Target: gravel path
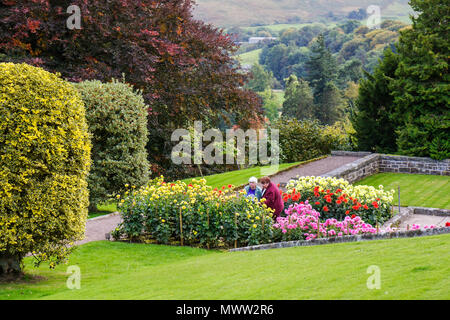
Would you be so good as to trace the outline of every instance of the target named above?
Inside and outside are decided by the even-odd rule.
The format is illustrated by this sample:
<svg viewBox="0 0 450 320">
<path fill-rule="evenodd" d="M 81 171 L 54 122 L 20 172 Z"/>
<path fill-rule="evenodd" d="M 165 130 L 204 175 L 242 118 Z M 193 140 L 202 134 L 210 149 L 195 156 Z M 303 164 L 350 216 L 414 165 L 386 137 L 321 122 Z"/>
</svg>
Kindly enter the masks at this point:
<svg viewBox="0 0 450 320">
<path fill-rule="evenodd" d="M 121 221 L 120 213 L 116 212 L 111 214 L 90 219 L 87 220 L 86 226 L 85 239 L 80 241 L 76 242 L 76 245 L 80 245 L 89 242 L 93 241 L 106 240 L 106 234 L 109 233 L 115 229 Z"/>
<path fill-rule="evenodd" d="M 302 176 L 319 176 L 327 173 L 344 165 L 360 159 L 360 157 L 346 156 L 330 156 L 320 160 L 305 164 L 305 165 L 286 171 L 272 177 L 270 180 L 276 184 L 281 183 L 287 183 L 291 179 L 296 177 L 297 175 Z"/>
</svg>

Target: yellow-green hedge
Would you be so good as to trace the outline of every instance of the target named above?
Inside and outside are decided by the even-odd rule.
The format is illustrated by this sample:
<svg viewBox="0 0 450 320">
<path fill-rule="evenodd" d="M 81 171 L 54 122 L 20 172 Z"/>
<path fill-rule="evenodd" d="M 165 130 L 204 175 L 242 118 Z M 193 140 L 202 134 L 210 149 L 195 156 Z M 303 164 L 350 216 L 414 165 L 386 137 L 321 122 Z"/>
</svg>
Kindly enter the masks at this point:
<svg viewBox="0 0 450 320">
<path fill-rule="evenodd" d="M 26 64 L 0 63 L 0 256 L 13 256 L 21 258 L 29 252 L 34 252 L 38 262 L 48 260 L 51 267 L 63 260 L 69 251 L 67 247 L 70 243 L 83 237 L 87 215 L 88 200 L 87 177 L 90 165 L 90 142 L 83 103 L 79 94 L 73 86 L 56 75 Z"/>
</svg>

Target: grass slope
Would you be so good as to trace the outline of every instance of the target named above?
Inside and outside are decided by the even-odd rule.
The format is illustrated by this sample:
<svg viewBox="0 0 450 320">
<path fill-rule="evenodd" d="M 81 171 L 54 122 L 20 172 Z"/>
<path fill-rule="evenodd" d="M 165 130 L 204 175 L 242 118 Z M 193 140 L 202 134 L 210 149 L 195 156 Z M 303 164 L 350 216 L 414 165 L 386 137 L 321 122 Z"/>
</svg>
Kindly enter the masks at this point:
<svg viewBox="0 0 450 320">
<path fill-rule="evenodd" d="M 258 63 L 260 54 L 261 54 L 262 50 L 263 49 L 257 49 L 238 55 L 237 54 L 237 59 L 240 61 L 241 65 L 253 65 Z"/>
<path fill-rule="evenodd" d="M 26 259 L 27 271 L 32 275 L 46 276 L 46 280 L 33 283 L 29 281 L 15 284 L 0 284 L 0 300 L 9 299 L 450 299 L 450 234 L 437 236 L 352 243 L 232 253 L 182 247 L 119 243 L 105 241 L 89 243 L 82 246 L 71 256 L 70 265 L 79 265 L 81 272 L 81 290 L 69 290 L 66 286 L 67 277 L 66 266 L 59 266 L 51 272 L 45 265 L 36 270 L 30 266 L 31 258 Z M 369 275 L 366 270 L 372 265 L 380 267 L 381 290 L 369 290 L 366 285 Z"/>
<path fill-rule="evenodd" d="M 450 209 L 450 176 L 440 176 L 413 174 L 381 173 L 366 178 L 354 184 L 357 185 L 370 185 L 378 188 L 379 185 L 383 185 L 386 190 L 395 189 L 394 202 L 398 206 L 398 186 L 400 186 L 401 206 L 413 206 L 439 208 L 446 209 Z"/>
<path fill-rule="evenodd" d="M 212 186 L 213 188 L 217 188 L 231 184 L 235 186 L 239 186 L 247 183 L 249 178 L 255 176 L 253 177 L 259 178 L 269 174 L 263 170 L 268 168 L 269 170 L 270 166 L 265 166 L 261 167 L 256 167 L 239 170 L 231 171 L 223 173 L 206 176 L 204 177 L 206 180 L 208 185 Z M 301 164 L 303 162 L 296 162 L 294 163 L 284 163 L 279 165 L 278 171 L 290 168 Z M 181 180 L 187 183 L 191 181 L 192 178 Z M 202 177 L 198 177 L 195 179 L 199 179 Z"/>
</svg>

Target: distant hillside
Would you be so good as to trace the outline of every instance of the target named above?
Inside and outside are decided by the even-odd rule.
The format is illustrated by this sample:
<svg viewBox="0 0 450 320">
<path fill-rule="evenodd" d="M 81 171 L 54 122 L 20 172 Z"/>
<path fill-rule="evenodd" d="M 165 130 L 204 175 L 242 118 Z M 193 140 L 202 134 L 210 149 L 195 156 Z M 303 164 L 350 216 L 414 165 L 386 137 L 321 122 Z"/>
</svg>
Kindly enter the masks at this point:
<svg viewBox="0 0 450 320">
<path fill-rule="evenodd" d="M 381 7 L 382 20 L 395 18 L 404 22 L 407 22 L 409 14 L 413 12 L 411 8 L 408 4 L 409 0 L 196 0 L 197 6 L 194 13 L 195 17 L 202 20 L 220 27 L 245 26 L 267 25 L 272 24 L 293 23 L 327 21 L 345 18 L 349 13 L 362 9 L 366 10 L 370 5 L 377 5 Z"/>
</svg>

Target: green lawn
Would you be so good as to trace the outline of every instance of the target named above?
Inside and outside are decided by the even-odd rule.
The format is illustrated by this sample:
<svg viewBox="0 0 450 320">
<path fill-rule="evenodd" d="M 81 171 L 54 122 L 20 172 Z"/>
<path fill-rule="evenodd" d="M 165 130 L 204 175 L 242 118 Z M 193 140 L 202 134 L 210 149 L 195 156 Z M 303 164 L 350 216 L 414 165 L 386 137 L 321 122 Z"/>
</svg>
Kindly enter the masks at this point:
<svg viewBox="0 0 450 320">
<path fill-rule="evenodd" d="M 378 188 L 379 185 L 383 185 L 386 190 L 395 189 L 394 203 L 398 206 L 398 186 L 400 186 L 401 206 L 413 206 L 439 208 L 446 209 L 450 209 L 450 176 L 442 176 L 411 174 L 381 173 L 366 178 L 356 183 L 356 185 L 370 185 Z"/>
<path fill-rule="evenodd" d="M 71 257 L 69 264 L 78 266 L 81 271 L 81 289 L 69 290 L 66 286 L 68 265 L 59 266 L 51 272 L 45 265 L 35 270 L 30 264 L 31 258 L 26 258 L 26 271 L 31 275 L 47 278 L 31 284 L 27 281 L 16 284 L 0 284 L 0 300 L 11 299 L 259 299 L 450 299 L 450 234 L 436 236 L 374 241 L 230 253 L 193 248 L 110 242 L 104 241 L 88 243 L 79 247 Z M 373 265 L 380 267 L 381 289 L 369 290 L 366 285 L 369 275 L 366 270 Z"/>
<path fill-rule="evenodd" d="M 231 184 L 235 186 L 239 186 L 248 183 L 248 179 L 253 176 L 257 178 L 261 178 L 269 173 L 262 171 L 263 168 L 268 168 L 271 166 L 265 166 L 263 167 L 255 167 L 246 169 L 231 171 L 223 173 L 206 176 L 204 177 L 209 185 L 215 188 L 218 188 L 226 185 Z M 302 162 L 296 162 L 294 163 L 284 163 L 279 165 L 278 171 L 279 171 L 302 164 Z M 192 179 L 181 180 L 185 182 L 190 182 Z M 202 177 L 198 177 L 195 179 L 199 179 Z"/>
<path fill-rule="evenodd" d="M 88 219 L 90 218 L 94 218 L 100 216 L 112 213 L 117 211 L 117 204 L 115 203 L 105 203 L 107 204 L 97 205 L 97 210 L 99 211 L 93 212 L 89 212 Z"/>
</svg>

